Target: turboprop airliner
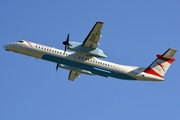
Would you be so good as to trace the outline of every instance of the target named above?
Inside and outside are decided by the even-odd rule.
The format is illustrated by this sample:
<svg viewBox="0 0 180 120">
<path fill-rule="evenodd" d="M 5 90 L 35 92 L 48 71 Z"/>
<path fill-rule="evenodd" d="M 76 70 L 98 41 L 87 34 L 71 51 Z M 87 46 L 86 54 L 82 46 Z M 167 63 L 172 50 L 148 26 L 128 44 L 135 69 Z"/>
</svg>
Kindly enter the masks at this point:
<svg viewBox="0 0 180 120">
<path fill-rule="evenodd" d="M 99 59 L 101 58 L 105 58 L 108 56 L 102 50 L 98 48 L 99 42 L 99 40 L 101 36 L 101 31 L 103 24 L 103 22 L 96 22 L 94 26 L 83 42 L 84 43 L 69 41 L 69 34 L 67 35 L 67 39 L 62 43 L 66 46 L 64 50 L 56 49 L 56 48 L 43 45 L 35 43 L 25 40 L 19 40 L 19 41 L 4 45 L 5 50 L 14 52 L 26 55 L 45 60 L 53 62 L 57 64 L 56 67 L 56 72 L 60 66 L 60 68 L 63 68 L 69 70 L 69 75 L 68 79 L 72 81 L 73 81 L 82 74 L 93 75 L 97 75 L 105 77 L 110 77 L 127 80 L 131 80 L 154 81 L 164 81 L 164 76 L 170 66 L 175 59 L 173 57 L 177 51 L 177 50 L 173 48 L 169 48 L 164 54 L 157 54 L 157 57 L 149 66 L 145 67 L 132 66 L 126 65 L 122 65 Z M 68 53 L 67 49 L 72 51 Z"/>
</svg>

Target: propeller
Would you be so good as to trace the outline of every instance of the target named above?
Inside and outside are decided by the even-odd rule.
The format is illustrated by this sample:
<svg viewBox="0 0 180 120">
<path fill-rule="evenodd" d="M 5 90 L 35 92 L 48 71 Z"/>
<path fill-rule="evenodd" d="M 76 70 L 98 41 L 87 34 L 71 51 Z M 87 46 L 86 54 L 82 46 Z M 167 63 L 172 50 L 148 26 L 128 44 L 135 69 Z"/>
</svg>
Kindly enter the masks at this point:
<svg viewBox="0 0 180 120">
<path fill-rule="evenodd" d="M 64 53 L 65 53 L 69 45 L 69 33 L 68 33 L 66 41 L 61 42 L 65 45 Z"/>
<path fill-rule="evenodd" d="M 65 46 L 64 53 L 65 53 L 69 45 L 69 32 L 66 39 L 67 40 L 62 42 Z M 59 67 L 59 63 L 57 63 L 56 67 L 56 71 L 57 71 Z"/>
<path fill-rule="evenodd" d="M 57 63 L 56 67 L 56 71 L 57 71 L 59 67 L 59 63 Z"/>
</svg>

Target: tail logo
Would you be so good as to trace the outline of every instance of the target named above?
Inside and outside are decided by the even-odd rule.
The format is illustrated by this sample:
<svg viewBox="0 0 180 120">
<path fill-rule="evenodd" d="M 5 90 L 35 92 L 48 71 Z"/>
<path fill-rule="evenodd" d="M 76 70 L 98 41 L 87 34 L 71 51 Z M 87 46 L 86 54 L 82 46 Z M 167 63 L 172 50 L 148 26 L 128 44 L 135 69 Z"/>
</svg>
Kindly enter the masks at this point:
<svg viewBox="0 0 180 120">
<path fill-rule="evenodd" d="M 163 70 L 164 72 L 165 70 L 165 68 L 164 70 L 165 66 L 157 62 L 156 62 Z"/>
</svg>

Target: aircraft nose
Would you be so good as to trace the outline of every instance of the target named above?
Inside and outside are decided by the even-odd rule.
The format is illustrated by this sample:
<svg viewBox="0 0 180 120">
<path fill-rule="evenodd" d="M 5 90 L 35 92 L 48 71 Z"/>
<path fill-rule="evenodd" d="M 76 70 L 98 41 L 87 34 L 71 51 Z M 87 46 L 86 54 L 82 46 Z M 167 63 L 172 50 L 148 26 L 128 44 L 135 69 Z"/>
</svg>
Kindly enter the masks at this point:
<svg viewBox="0 0 180 120">
<path fill-rule="evenodd" d="M 3 46 L 5 49 L 5 50 L 9 51 L 10 50 L 10 46 L 12 45 L 8 44 Z"/>
</svg>

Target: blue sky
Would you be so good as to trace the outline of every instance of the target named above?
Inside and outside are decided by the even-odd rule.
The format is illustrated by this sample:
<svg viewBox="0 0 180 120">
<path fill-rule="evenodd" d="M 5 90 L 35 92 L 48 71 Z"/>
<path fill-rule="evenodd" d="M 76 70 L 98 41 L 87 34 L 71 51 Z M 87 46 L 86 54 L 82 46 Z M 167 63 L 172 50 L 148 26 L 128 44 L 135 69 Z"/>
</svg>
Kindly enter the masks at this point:
<svg viewBox="0 0 180 120">
<path fill-rule="evenodd" d="M 52 1 L 48 0 L 41 1 L 25 0 L 1 0 L 0 9 L 0 13 L 1 17 L 0 22 L 0 42 L 1 48 L 0 52 L 1 56 L 0 78 L 0 120 L 24 120 L 41 119 L 45 120 L 54 119 L 58 119 L 73 120 L 71 119 L 84 120 L 100 119 L 107 120 L 112 119 L 135 120 L 144 120 L 161 119 L 166 120 L 173 119 L 175 120 L 180 119 L 180 94 L 179 59 L 179 51 L 175 56 L 176 60 L 171 67 L 165 76 L 165 82 L 152 82 L 130 81 L 120 80 L 112 78 L 107 78 L 96 76 L 92 76 L 82 75 L 73 82 L 67 80 L 69 71 L 60 68 L 57 73 L 55 69 L 56 64 L 11 52 L 6 52 L 2 46 L 11 42 L 23 39 L 57 48 L 64 49 L 62 42 L 66 39 L 67 34 L 70 33 L 70 40 L 75 41 L 82 42 L 90 31 L 96 21 L 104 21 L 99 48 L 103 49 L 108 56 L 106 60 L 121 64 L 135 65 L 147 67 L 155 58 L 155 55 L 166 51 L 170 47 L 180 50 L 179 44 L 180 36 L 180 0 L 153 0 L 149 1 L 143 0 L 130 0 L 122 1 L 118 0 L 104 1 L 90 0 L 92 1 L 76 0 L 56 0 Z"/>
</svg>

